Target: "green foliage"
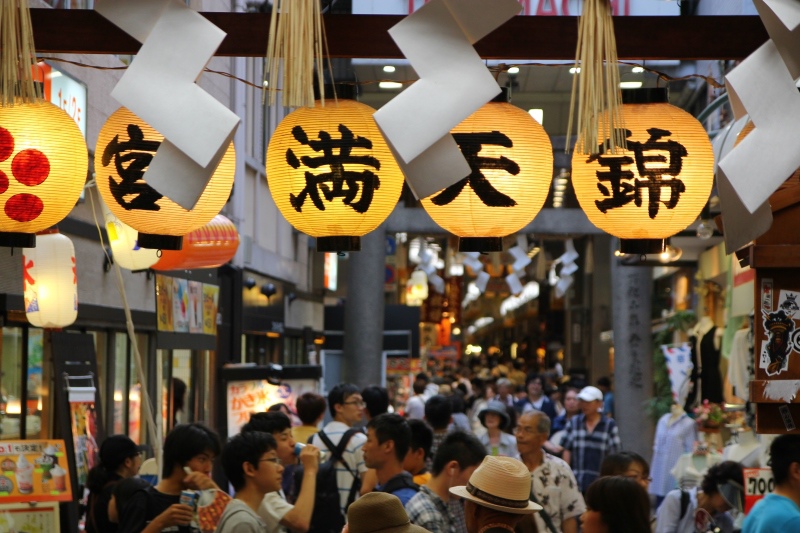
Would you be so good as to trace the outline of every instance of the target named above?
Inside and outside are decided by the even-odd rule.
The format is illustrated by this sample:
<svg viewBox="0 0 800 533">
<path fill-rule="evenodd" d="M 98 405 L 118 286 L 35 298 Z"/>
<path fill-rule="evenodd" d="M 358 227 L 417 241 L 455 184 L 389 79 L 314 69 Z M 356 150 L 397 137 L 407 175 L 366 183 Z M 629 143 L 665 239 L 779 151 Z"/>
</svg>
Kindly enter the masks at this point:
<svg viewBox="0 0 800 533">
<path fill-rule="evenodd" d="M 646 403 L 646 410 L 656 423 L 660 417 L 669 412 L 672 402 L 672 391 L 666 365 L 666 361 L 660 346 L 666 344 L 671 344 L 675 331 L 686 331 L 696 318 L 693 311 L 679 311 L 666 319 L 664 328 L 653 334 L 654 397 Z"/>
</svg>

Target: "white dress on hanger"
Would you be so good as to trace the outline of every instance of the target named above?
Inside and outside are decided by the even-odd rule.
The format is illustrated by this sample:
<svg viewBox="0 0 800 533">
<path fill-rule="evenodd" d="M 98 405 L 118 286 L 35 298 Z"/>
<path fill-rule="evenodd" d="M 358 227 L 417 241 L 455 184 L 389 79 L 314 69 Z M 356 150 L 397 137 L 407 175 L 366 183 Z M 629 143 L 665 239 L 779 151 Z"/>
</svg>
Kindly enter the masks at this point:
<svg viewBox="0 0 800 533">
<path fill-rule="evenodd" d="M 694 420 L 684 413 L 670 424 L 672 413 L 667 413 L 660 418 L 658 422 L 654 441 L 653 456 L 651 471 L 652 482 L 649 489 L 650 493 L 659 496 L 665 496 L 670 491 L 677 487 L 676 481 L 671 473 L 681 456 L 692 451 L 694 444 L 697 439 L 696 425 Z"/>
</svg>

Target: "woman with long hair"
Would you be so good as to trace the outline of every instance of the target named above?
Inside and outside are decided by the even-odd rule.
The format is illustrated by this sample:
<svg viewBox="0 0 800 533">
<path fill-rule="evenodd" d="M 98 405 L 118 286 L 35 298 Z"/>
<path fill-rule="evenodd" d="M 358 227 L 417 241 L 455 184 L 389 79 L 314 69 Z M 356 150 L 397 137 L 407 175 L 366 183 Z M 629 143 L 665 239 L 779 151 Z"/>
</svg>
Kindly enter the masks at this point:
<svg viewBox="0 0 800 533">
<path fill-rule="evenodd" d="M 600 477 L 589 486 L 585 495 L 586 511 L 581 517 L 582 533 L 650 533 L 650 504 L 648 495 L 639 483 L 622 476 Z"/>
<path fill-rule="evenodd" d="M 124 435 L 114 435 L 105 439 L 100 447 L 99 456 L 99 464 L 93 467 L 88 473 L 86 487 L 89 491 L 85 532 L 90 533 L 115 533 L 118 525 L 109 521 L 108 508 L 114 486 L 122 480 L 137 475 L 143 459 L 141 455 L 142 447 L 135 444 L 133 440 Z"/>
</svg>

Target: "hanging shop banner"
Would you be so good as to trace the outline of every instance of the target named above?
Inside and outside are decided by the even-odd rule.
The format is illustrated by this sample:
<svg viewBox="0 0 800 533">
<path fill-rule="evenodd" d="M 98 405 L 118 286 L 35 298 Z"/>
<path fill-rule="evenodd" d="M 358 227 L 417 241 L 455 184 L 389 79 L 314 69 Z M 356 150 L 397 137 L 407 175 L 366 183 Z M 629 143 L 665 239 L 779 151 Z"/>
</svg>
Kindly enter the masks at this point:
<svg viewBox="0 0 800 533">
<path fill-rule="evenodd" d="M 318 380 L 283 380 L 280 385 L 271 385 L 267 380 L 235 381 L 229 382 L 227 386 L 227 409 L 228 431 L 229 436 L 239 433 L 241 426 L 248 422 L 252 413 L 265 412 L 273 404 L 282 403 L 288 406 L 292 412 L 296 412 L 295 405 L 297 397 L 307 392 L 318 392 Z"/>
<path fill-rule="evenodd" d="M 748 514 L 758 500 L 763 499 L 765 495 L 774 492 L 774 479 L 770 468 L 744 468 L 745 493 L 744 513 Z"/>
<path fill-rule="evenodd" d="M 219 293 L 219 286 L 160 274 L 156 274 L 157 323 L 159 332 L 216 335 Z"/>
<path fill-rule="evenodd" d="M 188 281 L 188 325 L 190 333 L 203 333 L 203 283 L 195 281 Z"/>
<path fill-rule="evenodd" d="M 27 503 L 19 504 L 0 505 L 0 531 L 9 532 L 28 533 L 59 533 L 60 529 L 58 504 L 52 503 L 33 506 Z"/>
<path fill-rule="evenodd" d="M 72 501 L 72 489 L 64 440 L 31 440 L 19 441 L 0 441 L 0 503 Z"/>
<path fill-rule="evenodd" d="M 76 470 L 77 482 L 80 487 L 85 487 L 89 470 L 95 466 L 98 462 L 99 447 L 97 441 L 97 422 L 95 405 L 96 387 L 69 387 L 68 390 L 71 420 L 71 425 L 76 463 Z"/>
<path fill-rule="evenodd" d="M 219 287 L 207 284 L 203 284 L 203 329 L 202 333 L 210 335 L 216 335 L 217 331 L 218 301 L 219 301 Z"/>
</svg>

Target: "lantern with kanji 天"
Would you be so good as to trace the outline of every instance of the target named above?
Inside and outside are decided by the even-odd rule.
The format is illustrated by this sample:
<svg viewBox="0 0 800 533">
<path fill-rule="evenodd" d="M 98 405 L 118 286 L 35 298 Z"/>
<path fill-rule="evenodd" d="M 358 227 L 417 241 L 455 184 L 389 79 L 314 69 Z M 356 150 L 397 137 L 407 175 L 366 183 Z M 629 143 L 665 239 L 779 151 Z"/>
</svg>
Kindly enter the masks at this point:
<svg viewBox="0 0 800 533">
<path fill-rule="evenodd" d="M 422 205 L 437 224 L 459 237 L 459 251 L 502 251 L 502 237 L 515 233 L 527 225 L 539 212 L 547 197 L 552 177 L 553 153 L 549 138 L 542 126 L 523 110 L 510 104 L 505 87 L 501 95 L 483 106 L 451 131 L 472 171 L 469 176 L 429 197 L 422 200 Z"/>
<path fill-rule="evenodd" d="M 183 236 L 211 221 L 228 201 L 233 185 L 235 173 L 235 154 L 232 142 L 192 210 L 187 210 L 155 190 L 146 183 L 146 171 L 164 137 L 127 108 L 121 108 L 112 114 L 100 130 L 95 154 L 95 171 L 98 190 L 111 211 L 117 218 L 139 232 L 138 245 L 142 247 L 176 250 L 180 248 Z"/>
<path fill-rule="evenodd" d="M 39 234 L 36 248 L 23 248 L 23 286 L 25 310 L 28 321 L 34 326 L 45 328 L 61 328 L 71 325 L 77 319 L 78 305 L 77 278 L 74 247 L 70 239 L 64 235 L 57 233 Z"/>
<path fill-rule="evenodd" d="M 118 219 L 110 210 L 103 200 L 100 201 L 104 217 L 105 226 L 109 241 L 113 261 L 122 268 L 134 271 L 146 270 L 155 264 L 159 259 L 158 250 L 143 248 L 138 245 L 138 232 Z"/>
<path fill-rule="evenodd" d="M 183 269 L 211 268 L 220 266 L 231 260 L 236 253 L 240 241 L 238 231 L 234 223 L 223 215 L 217 215 L 212 221 L 202 227 L 187 234 L 184 239 L 183 248 L 177 251 L 164 250 L 158 262 L 153 265 L 153 270 L 164 271 Z"/>
<path fill-rule="evenodd" d="M 404 177 L 373 118 L 374 108 L 339 95 L 338 101 L 327 100 L 323 107 L 318 100 L 314 108 L 300 108 L 287 115 L 276 129 L 269 143 L 267 157 L 267 176 L 270 192 L 278 208 L 289 223 L 300 231 L 316 238 L 316 250 L 322 252 L 360 250 L 360 237 L 374 230 L 389 216 L 400 198 Z"/>
<path fill-rule="evenodd" d="M 39 100 L 32 102 L 18 102 L 13 105 L 0 106 L 0 215 L 0 246 L 36 247 L 35 234 L 53 226 L 68 215 L 79 199 L 86 179 L 88 168 L 88 153 L 82 133 L 72 118 L 65 112 L 49 102 Z"/>
<path fill-rule="evenodd" d="M 687 112 L 669 104 L 667 89 L 640 89 L 623 92 L 623 116 L 627 148 L 616 154 L 604 153 L 602 146 L 598 155 L 588 155 L 574 152 L 572 162 L 572 182 L 578 201 L 592 223 L 604 231 L 621 239 L 620 252 L 636 254 L 662 253 L 665 248 L 665 239 L 688 227 L 700 214 L 709 197 L 713 182 L 714 166 L 713 150 L 707 133 L 701 124 Z"/>
</svg>

